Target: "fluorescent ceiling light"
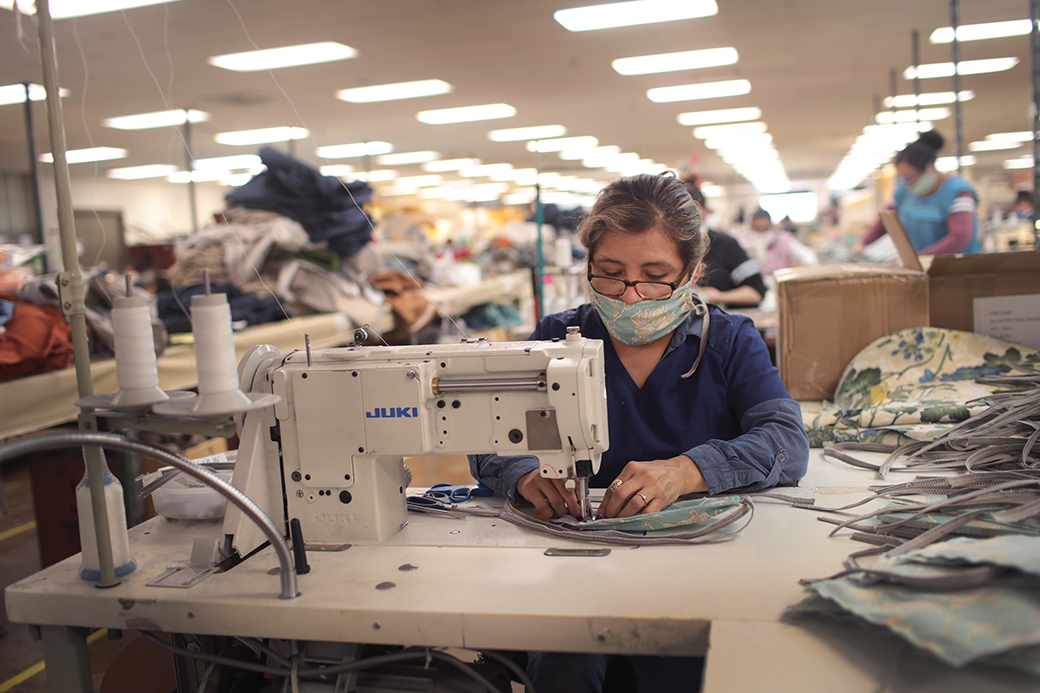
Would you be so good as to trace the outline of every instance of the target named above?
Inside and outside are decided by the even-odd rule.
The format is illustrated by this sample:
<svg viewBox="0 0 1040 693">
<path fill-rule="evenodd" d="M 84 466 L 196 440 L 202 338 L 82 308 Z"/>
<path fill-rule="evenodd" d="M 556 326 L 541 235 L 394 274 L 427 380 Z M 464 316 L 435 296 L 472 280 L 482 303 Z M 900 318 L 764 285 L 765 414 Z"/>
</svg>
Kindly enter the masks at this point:
<svg viewBox="0 0 1040 693">
<path fill-rule="evenodd" d="M 971 151 L 992 151 L 1014 149 L 1024 146 L 1024 142 L 1013 140 L 984 140 L 982 141 L 970 142 L 968 146 Z"/>
<path fill-rule="evenodd" d="M 387 186 L 383 187 L 377 188 L 377 192 L 379 196 L 395 196 L 416 195 L 418 189 L 414 187 L 402 186 Z"/>
<path fill-rule="evenodd" d="M 680 125 L 693 126 L 758 120 L 761 116 L 761 110 L 756 107 L 721 109 L 678 114 L 677 119 Z"/>
<path fill-rule="evenodd" d="M 477 121 L 513 117 L 516 113 L 516 109 L 508 104 L 499 103 L 474 106 L 450 108 L 424 111 L 419 112 L 416 117 L 421 122 L 429 124 L 445 124 Z"/>
<path fill-rule="evenodd" d="M 622 75 L 638 75 L 697 69 L 734 64 L 738 61 L 738 54 L 735 48 L 724 47 L 625 58 L 613 60 L 611 64 L 614 70 Z"/>
<path fill-rule="evenodd" d="M 1033 140 L 1033 132 L 1029 131 L 1020 131 L 1016 132 L 994 133 L 986 136 L 985 139 L 989 141 L 1005 141 L 1028 142 Z"/>
<path fill-rule="evenodd" d="M 995 72 L 1007 70 L 1015 66 L 1020 60 L 1016 57 L 999 58 L 963 61 L 958 63 L 957 71 L 960 75 L 979 74 Z M 949 77 L 954 75 L 954 64 L 950 62 L 919 65 L 916 71 L 913 66 L 907 67 L 903 74 L 905 79 L 914 79 L 916 73 L 921 79 Z"/>
<path fill-rule="evenodd" d="M 397 186 L 403 188 L 408 187 L 412 188 L 427 187 L 439 185 L 442 181 L 441 175 L 418 175 L 416 176 L 400 177 L 395 180 Z"/>
<path fill-rule="evenodd" d="M 254 174 L 247 172 L 246 173 L 230 174 L 226 175 L 220 179 L 220 182 L 226 186 L 231 187 L 239 187 L 246 184 L 253 179 Z"/>
<path fill-rule="evenodd" d="M 323 176 L 338 177 L 348 176 L 354 173 L 355 170 L 353 166 L 345 164 L 333 164 L 319 167 L 319 171 Z"/>
<path fill-rule="evenodd" d="M 262 161 L 258 155 L 246 154 L 248 155 L 237 155 L 199 159 L 194 160 L 193 164 L 196 170 L 224 170 L 222 171 L 261 168 L 263 165 Z"/>
<path fill-rule="evenodd" d="M 633 164 L 639 161 L 640 157 L 638 153 L 630 152 L 624 152 L 604 157 L 594 157 L 583 160 L 583 165 L 588 168 L 606 168 L 609 170 L 615 170 L 619 167 L 626 164 Z"/>
<path fill-rule="evenodd" d="M 453 88 L 451 84 L 437 79 L 425 80 L 370 86 L 340 90 L 336 92 L 336 98 L 353 103 L 370 103 L 421 97 L 451 93 Z"/>
<path fill-rule="evenodd" d="M 1008 169 L 1025 169 L 1032 168 L 1034 164 L 1033 158 L 1028 156 L 1018 159 L 1005 160 L 1003 163 L 1003 168 Z"/>
<path fill-rule="evenodd" d="M 920 94 L 918 98 L 911 94 L 884 97 L 883 105 L 888 108 L 912 108 L 916 106 L 932 106 L 953 103 L 957 100 L 953 91 Z M 960 101 L 964 102 L 975 98 L 975 93 L 970 90 L 961 90 L 960 95 Z"/>
<path fill-rule="evenodd" d="M 206 60 L 209 64 L 225 69 L 241 72 L 250 72 L 321 63 L 329 62 L 352 58 L 357 55 L 357 51 L 351 47 L 335 42 L 321 42 L 252 51 L 211 57 Z"/>
<path fill-rule="evenodd" d="M 717 137 L 707 139 L 704 143 L 707 148 L 712 149 L 729 150 L 727 151 L 753 149 L 770 147 L 772 140 L 772 135 L 767 133 L 749 135 Z"/>
<path fill-rule="evenodd" d="M 416 164 L 434 161 L 440 158 L 440 154 L 435 151 L 428 151 L 422 151 L 406 152 L 382 155 L 377 158 L 377 164 L 385 166 L 394 166 Z"/>
<path fill-rule="evenodd" d="M 710 183 L 703 183 L 700 187 L 702 194 L 707 198 L 717 198 L 725 196 L 725 188 L 716 184 Z"/>
<path fill-rule="evenodd" d="M 570 137 L 531 141 L 526 144 L 526 149 L 531 152 L 557 152 L 566 150 L 581 149 L 590 149 L 594 148 L 598 145 L 598 141 L 595 137 L 589 136 L 580 136 L 578 137 Z"/>
<path fill-rule="evenodd" d="M 566 9 L 554 12 L 554 19 L 566 29 L 573 32 L 630 26 L 711 16 L 719 13 L 715 0 L 636 0 L 630 1 Z"/>
<path fill-rule="evenodd" d="M 948 156 L 946 157 L 938 157 L 933 164 L 937 171 L 948 172 L 958 169 L 956 156 Z M 960 163 L 962 167 L 976 164 L 976 157 L 969 155 L 960 156 Z"/>
<path fill-rule="evenodd" d="M 127 156 L 127 149 L 107 147 L 95 147 L 83 149 L 66 151 L 66 162 L 70 164 L 111 160 L 123 158 Z M 39 155 L 39 161 L 47 163 L 53 163 L 53 154 L 49 152 Z"/>
<path fill-rule="evenodd" d="M 743 95 L 751 91 L 750 81 L 741 79 L 666 87 L 654 88 L 647 91 L 648 98 L 655 103 L 664 103 L 688 100 L 693 100 Z"/>
<path fill-rule="evenodd" d="M 109 169 L 105 175 L 110 178 L 124 180 L 134 180 L 163 177 L 178 171 L 178 167 L 174 165 L 147 165 Z"/>
<path fill-rule="evenodd" d="M 316 153 L 318 157 L 330 159 L 381 155 L 393 152 L 393 145 L 387 142 L 375 141 L 317 147 Z"/>
<path fill-rule="evenodd" d="M 509 176 L 513 169 L 513 165 L 506 163 L 499 163 L 497 164 L 485 164 L 469 167 L 461 170 L 459 174 L 466 178 L 501 176 Z"/>
<path fill-rule="evenodd" d="M 493 141 L 501 142 L 534 140 L 560 137 L 566 134 L 566 128 L 562 125 L 549 125 L 545 126 L 539 126 L 494 130 L 488 133 L 488 137 Z"/>
<path fill-rule="evenodd" d="M 974 24 L 966 24 L 958 26 L 956 36 L 958 41 L 967 41 L 1009 37 L 1029 34 L 1032 28 L 1032 22 L 1028 19 L 1015 20 Z M 943 43 L 952 43 L 954 35 L 953 27 L 944 27 L 935 29 L 928 39 L 932 44 Z"/>
<path fill-rule="evenodd" d="M 423 170 L 429 172 L 439 172 L 456 171 L 481 164 L 481 160 L 474 158 L 459 158 L 455 159 L 430 161 L 422 165 Z"/>
<path fill-rule="evenodd" d="M 950 109 L 945 107 L 912 110 L 883 111 L 875 115 L 875 122 L 881 124 L 904 123 L 911 123 L 919 121 L 932 120 L 940 120 L 949 117 L 951 113 Z"/>
<path fill-rule="evenodd" d="M 305 128 L 283 126 L 278 127 L 219 133 L 214 138 L 217 143 L 236 146 L 243 146 L 267 143 L 284 142 L 292 140 L 299 140 L 308 137 L 309 133 Z"/>
<path fill-rule="evenodd" d="M 394 180 L 398 178 L 398 171 L 387 169 L 379 169 L 366 172 L 357 172 L 354 176 L 355 180 L 370 182 L 386 182 Z"/>
<path fill-rule="evenodd" d="M 732 123 L 720 125 L 701 126 L 694 129 L 693 136 L 699 139 L 705 139 L 716 137 L 747 135 L 761 134 L 766 132 L 767 128 L 766 123 L 760 122 L 738 123 Z"/>
<path fill-rule="evenodd" d="M 228 170 L 216 167 L 214 168 L 207 168 L 190 171 L 179 171 L 168 176 L 167 180 L 172 183 L 184 184 L 191 182 L 212 182 L 222 180 L 230 174 Z"/>
<path fill-rule="evenodd" d="M 559 152 L 558 156 L 564 160 L 581 160 L 598 157 L 603 158 L 621 153 L 620 147 L 615 145 L 607 145 L 605 146 L 599 146 L 592 149 L 585 148 L 564 150 Z"/>
<path fill-rule="evenodd" d="M 209 121 L 210 113 L 194 110 L 177 109 L 167 111 L 146 113 L 102 119 L 102 124 L 108 127 L 124 130 L 136 130 L 183 125 L 187 122 L 195 123 Z"/>
<path fill-rule="evenodd" d="M 85 16 L 173 2 L 177 0 L 51 0 L 48 6 L 52 19 L 61 19 Z M 0 0 L 0 8 L 11 9 L 17 4 L 19 11 L 28 15 L 35 14 L 35 4 L 29 0 Z"/>
<path fill-rule="evenodd" d="M 21 84 L 13 84 L 0 86 L 0 105 L 5 105 L 25 103 L 25 87 Z M 29 86 L 29 99 L 32 101 L 41 101 L 45 99 L 46 95 L 46 91 L 44 87 L 40 85 L 31 83 Z M 60 89 L 60 96 L 65 97 L 70 93 L 67 89 Z"/>
</svg>

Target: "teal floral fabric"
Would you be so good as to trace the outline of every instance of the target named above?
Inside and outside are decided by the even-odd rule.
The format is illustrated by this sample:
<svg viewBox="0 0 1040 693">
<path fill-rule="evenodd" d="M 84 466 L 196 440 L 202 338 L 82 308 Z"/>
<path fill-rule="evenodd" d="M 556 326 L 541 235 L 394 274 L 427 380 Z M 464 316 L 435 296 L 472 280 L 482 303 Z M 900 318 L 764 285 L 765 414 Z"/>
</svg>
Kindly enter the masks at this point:
<svg viewBox="0 0 1040 693">
<path fill-rule="evenodd" d="M 910 579 L 952 577 L 977 566 L 994 566 L 1008 570 L 980 586 L 948 591 L 921 590 L 908 581 L 868 574 L 852 574 L 814 582 L 808 586 L 812 596 L 787 611 L 788 616 L 823 615 L 840 618 L 850 615 L 896 634 L 954 667 L 976 662 L 1009 667 L 1040 675 L 1040 536 L 1007 535 L 985 539 L 961 538 L 925 547 L 901 556 L 879 558 L 871 569 Z"/>
<path fill-rule="evenodd" d="M 739 496 L 717 496 L 678 501 L 660 511 L 621 518 L 606 518 L 578 523 L 568 516 L 554 521 L 581 530 L 614 530 L 635 533 L 643 533 L 681 527 L 690 527 L 710 522 L 717 516 L 740 505 L 741 501 Z"/>
<path fill-rule="evenodd" d="M 860 352 L 848 365 L 840 378 L 833 402 L 825 402 L 819 412 L 806 412 L 803 416 L 811 447 L 821 447 L 827 443 L 850 441 L 898 444 L 911 440 L 931 439 L 949 427 L 987 409 L 986 404 L 976 401 L 999 388 L 974 382 L 977 377 L 1011 372 L 1014 365 L 1040 367 L 1040 351 L 984 335 L 940 328 L 911 328 L 879 339 Z"/>
</svg>

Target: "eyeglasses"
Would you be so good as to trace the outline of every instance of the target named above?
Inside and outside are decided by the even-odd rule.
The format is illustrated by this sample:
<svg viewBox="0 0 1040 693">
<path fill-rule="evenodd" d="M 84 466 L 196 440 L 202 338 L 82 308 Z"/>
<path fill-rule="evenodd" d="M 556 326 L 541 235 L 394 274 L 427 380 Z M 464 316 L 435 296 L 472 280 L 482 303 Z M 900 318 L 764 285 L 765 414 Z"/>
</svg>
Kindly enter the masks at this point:
<svg viewBox="0 0 1040 693">
<path fill-rule="evenodd" d="M 587 277 L 592 288 L 599 294 L 610 297 L 622 296 L 628 287 L 633 287 L 639 297 L 646 300 L 662 300 L 670 298 L 680 284 L 685 272 L 674 282 L 642 281 L 631 282 L 620 278 L 594 275 L 590 266 Z"/>
</svg>

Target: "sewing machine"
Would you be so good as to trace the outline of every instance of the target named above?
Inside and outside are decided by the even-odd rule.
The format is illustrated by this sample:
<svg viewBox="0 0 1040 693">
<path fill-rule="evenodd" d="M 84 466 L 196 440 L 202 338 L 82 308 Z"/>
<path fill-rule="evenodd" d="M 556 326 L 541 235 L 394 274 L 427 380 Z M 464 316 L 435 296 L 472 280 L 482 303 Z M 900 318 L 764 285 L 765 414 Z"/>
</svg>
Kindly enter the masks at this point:
<svg viewBox="0 0 1040 693">
<path fill-rule="evenodd" d="M 381 542 L 407 524 L 405 494 L 410 481 L 402 456 L 492 453 L 538 456 L 543 477 L 572 480 L 588 518 L 588 478 L 597 472 L 608 441 L 602 341 L 586 340 L 574 326 L 563 340 L 493 344 L 480 339 L 459 344 L 386 347 L 353 346 L 292 352 L 286 355 L 269 346 L 255 347 L 238 365 L 244 389 L 280 395 L 278 405 L 244 414 L 233 483 L 280 525 L 298 518 L 307 548 L 332 550 L 353 544 Z M 231 505 L 224 521 L 225 553 L 235 550 L 243 557 L 266 540 L 264 536 Z"/>
</svg>

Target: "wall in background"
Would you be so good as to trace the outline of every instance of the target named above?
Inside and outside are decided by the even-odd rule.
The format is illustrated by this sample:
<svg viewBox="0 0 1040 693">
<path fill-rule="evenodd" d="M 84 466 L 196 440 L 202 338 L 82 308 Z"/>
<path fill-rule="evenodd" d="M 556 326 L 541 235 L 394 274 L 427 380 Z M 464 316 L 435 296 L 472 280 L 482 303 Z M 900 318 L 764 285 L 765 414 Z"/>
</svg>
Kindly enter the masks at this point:
<svg viewBox="0 0 1040 693">
<path fill-rule="evenodd" d="M 0 241 L 13 243 L 19 241 L 21 237 L 27 234 L 31 237 L 35 234 L 35 225 L 32 212 L 32 196 L 29 175 L 22 173 L 0 173 Z"/>
<path fill-rule="evenodd" d="M 165 242 L 177 236 L 192 233 L 188 185 L 170 183 L 164 180 L 125 181 L 88 177 L 73 177 L 71 181 L 72 206 L 74 210 L 99 210 L 120 212 L 124 223 L 126 246 Z M 59 256 L 57 204 L 53 178 L 48 170 L 41 177 L 41 193 L 46 243 L 53 257 Z M 196 183 L 196 204 L 200 229 L 212 222 L 214 213 L 223 211 L 225 187 L 217 183 Z"/>
</svg>

